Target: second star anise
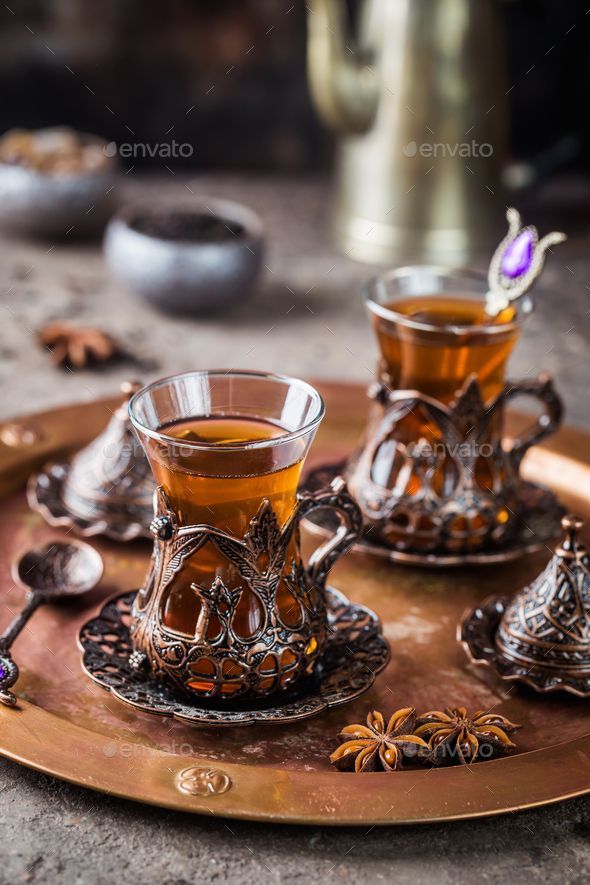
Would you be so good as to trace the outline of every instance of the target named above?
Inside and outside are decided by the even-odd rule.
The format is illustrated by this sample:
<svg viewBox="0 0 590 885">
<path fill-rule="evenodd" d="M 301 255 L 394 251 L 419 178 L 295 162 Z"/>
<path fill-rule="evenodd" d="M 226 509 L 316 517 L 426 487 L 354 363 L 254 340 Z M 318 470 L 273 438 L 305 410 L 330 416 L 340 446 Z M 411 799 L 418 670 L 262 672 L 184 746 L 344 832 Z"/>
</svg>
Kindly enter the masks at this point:
<svg viewBox="0 0 590 885">
<path fill-rule="evenodd" d="M 520 727 L 499 714 L 478 711 L 470 716 L 464 706 L 456 708 L 447 708 L 445 712 L 436 710 L 428 712 L 419 717 L 415 734 L 428 740 L 431 761 L 436 765 L 444 765 L 458 763 L 467 764 L 479 759 L 489 759 L 495 756 L 502 755 L 516 746 L 509 738 Z"/>
<path fill-rule="evenodd" d="M 415 757 L 428 751 L 428 745 L 423 739 L 413 733 L 416 722 L 415 708 L 404 708 L 395 712 L 386 723 L 382 714 L 376 710 L 367 715 L 367 725 L 355 724 L 347 726 L 341 731 L 339 736 L 343 743 L 330 757 L 330 761 L 338 768 L 346 770 L 353 770 L 358 773 L 380 770 L 391 772 L 401 768 L 404 757 Z"/>
<path fill-rule="evenodd" d="M 39 342 L 51 352 L 53 362 L 57 365 L 65 366 L 75 369 L 80 369 L 90 365 L 105 362 L 115 358 L 120 354 L 120 350 L 114 339 L 107 333 L 99 329 L 90 327 L 78 327 L 62 322 L 55 322 L 47 325 L 40 331 L 38 336 Z"/>
</svg>

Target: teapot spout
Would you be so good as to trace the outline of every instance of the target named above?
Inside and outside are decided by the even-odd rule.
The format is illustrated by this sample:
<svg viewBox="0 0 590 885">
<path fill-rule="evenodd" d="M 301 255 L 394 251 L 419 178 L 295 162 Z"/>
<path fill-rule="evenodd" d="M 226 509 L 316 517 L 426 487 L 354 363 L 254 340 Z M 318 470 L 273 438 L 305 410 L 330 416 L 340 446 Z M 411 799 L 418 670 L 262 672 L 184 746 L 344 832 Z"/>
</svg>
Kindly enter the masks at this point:
<svg viewBox="0 0 590 885">
<path fill-rule="evenodd" d="M 345 20 L 346 8 L 344 0 L 308 0 L 308 51 L 307 55 L 308 75 L 312 96 L 317 109 L 326 123 L 339 130 L 349 133 L 360 134 L 368 130 L 374 118 L 378 101 L 378 88 L 376 71 L 360 53 L 351 51 L 347 24 Z"/>
</svg>

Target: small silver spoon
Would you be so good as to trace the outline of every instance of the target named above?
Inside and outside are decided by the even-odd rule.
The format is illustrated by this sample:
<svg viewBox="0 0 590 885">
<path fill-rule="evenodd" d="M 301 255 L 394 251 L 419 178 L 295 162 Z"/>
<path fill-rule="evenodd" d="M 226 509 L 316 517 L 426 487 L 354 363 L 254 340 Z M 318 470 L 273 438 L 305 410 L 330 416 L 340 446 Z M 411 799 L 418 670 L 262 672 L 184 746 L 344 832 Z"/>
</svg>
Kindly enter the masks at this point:
<svg viewBox="0 0 590 885">
<path fill-rule="evenodd" d="M 28 590 L 24 607 L 0 636 L 0 703 L 10 706 L 16 705 L 17 697 L 9 690 L 19 678 L 19 670 L 10 653 L 11 646 L 24 628 L 37 608 L 43 604 L 78 596 L 92 590 L 99 582 L 103 573 L 103 562 L 99 553 L 87 543 L 71 540 L 67 542 L 53 541 L 40 548 L 27 551 L 15 562 L 12 572 L 15 581 Z"/>
</svg>

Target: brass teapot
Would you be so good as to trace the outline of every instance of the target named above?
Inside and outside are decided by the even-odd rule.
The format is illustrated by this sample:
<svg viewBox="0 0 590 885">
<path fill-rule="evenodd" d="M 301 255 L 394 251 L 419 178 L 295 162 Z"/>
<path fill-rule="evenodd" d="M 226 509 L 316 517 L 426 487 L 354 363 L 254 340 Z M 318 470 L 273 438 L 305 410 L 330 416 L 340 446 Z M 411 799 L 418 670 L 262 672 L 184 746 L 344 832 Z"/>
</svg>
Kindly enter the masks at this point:
<svg viewBox="0 0 590 885">
<path fill-rule="evenodd" d="M 505 156 L 507 117 L 500 5 L 493 0 L 363 0 L 356 43 L 348 37 L 345 0 L 308 0 L 308 65 L 311 90 L 317 107 L 324 120 L 344 134 L 339 154 L 335 231 L 338 245 L 354 259 L 372 262 L 389 262 L 397 260 L 465 265 L 498 235 L 494 219 L 501 217 L 502 200 L 500 174 Z"/>
</svg>

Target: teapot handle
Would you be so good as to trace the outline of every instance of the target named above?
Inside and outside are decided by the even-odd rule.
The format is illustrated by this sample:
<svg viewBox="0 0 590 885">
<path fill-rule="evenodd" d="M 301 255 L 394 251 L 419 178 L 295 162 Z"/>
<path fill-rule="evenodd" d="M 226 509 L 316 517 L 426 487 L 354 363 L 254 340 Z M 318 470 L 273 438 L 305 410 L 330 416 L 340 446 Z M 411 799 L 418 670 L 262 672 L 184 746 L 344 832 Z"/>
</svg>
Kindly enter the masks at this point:
<svg viewBox="0 0 590 885">
<path fill-rule="evenodd" d="M 557 430 L 561 423 L 563 412 L 563 402 L 553 386 L 552 380 L 548 374 L 543 373 L 536 380 L 529 380 L 510 382 L 502 394 L 503 403 L 520 396 L 527 396 L 540 400 L 544 407 L 543 412 L 531 426 L 524 431 L 520 438 L 514 440 L 508 454 L 515 469 L 519 469 L 522 459 L 529 448 Z"/>
<path fill-rule="evenodd" d="M 329 489 L 315 493 L 304 493 L 299 496 L 299 504 L 298 517 L 299 521 L 317 509 L 327 509 L 335 511 L 340 523 L 334 535 L 327 541 L 316 549 L 310 557 L 307 568 L 308 575 L 313 583 L 320 588 L 324 587 L 329 573 L 336 560 L 346 552 L 360 536 L 362 529 L 362 517 L 360 509 L 348 492 L 345 481 L 340 477 L 336 477 L 332 482 Z"/>
</svg>

